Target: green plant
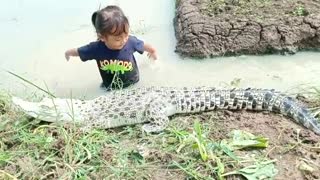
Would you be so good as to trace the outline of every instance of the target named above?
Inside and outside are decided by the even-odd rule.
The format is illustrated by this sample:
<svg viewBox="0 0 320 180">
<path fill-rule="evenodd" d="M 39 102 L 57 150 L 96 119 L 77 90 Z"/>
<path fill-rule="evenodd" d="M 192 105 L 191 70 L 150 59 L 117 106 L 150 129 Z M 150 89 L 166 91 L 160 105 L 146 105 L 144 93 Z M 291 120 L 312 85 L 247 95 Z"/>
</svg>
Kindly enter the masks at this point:
<svg viewBox="0 0 320 180">
<path fill-rule="evenodd" d="M 309 14 L 308 12 L 303 5 L 299 5 L 297 6 L 296 6 L 294 10 L 291 12 L 296 16 L 305 16 Z"/>
</svg>

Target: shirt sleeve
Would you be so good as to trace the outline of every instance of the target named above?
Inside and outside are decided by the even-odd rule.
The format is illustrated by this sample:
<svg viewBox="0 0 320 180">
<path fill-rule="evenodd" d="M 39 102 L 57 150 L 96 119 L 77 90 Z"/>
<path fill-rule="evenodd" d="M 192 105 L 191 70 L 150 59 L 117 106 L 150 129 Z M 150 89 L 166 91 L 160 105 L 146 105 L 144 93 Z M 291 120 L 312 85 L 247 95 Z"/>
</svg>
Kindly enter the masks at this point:
<svg viewBox="0 0 320 180">
<path fill-rule="evenodd" d="M 141 40 L 140 40 L 134 36 L 130 36 L 132 46 L 134 50 L 135 51 L 140 52 L 138 53 L 143 54 L 144 50 L 144 42 Z"/>
<path fill-rule="evenodd" d="M 92 42 L 84 46 L 80 47 L 77 49 L 78 51 L 79 56 L 82 61 L 85 61 L 95 59 L 97 50 L 98 48 L 98 42 Z"/>
</svg>

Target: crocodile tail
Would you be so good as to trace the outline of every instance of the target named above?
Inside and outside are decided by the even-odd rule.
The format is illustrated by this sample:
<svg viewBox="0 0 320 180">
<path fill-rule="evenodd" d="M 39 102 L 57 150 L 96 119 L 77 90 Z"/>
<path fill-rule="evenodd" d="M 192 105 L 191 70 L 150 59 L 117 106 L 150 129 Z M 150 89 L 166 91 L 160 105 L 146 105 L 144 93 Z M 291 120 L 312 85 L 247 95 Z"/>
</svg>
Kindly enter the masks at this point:
<svg viewBox="0 0 320 180">
<path fill-rule="evenodd" d="M 283 97 L 281 98 L 282 100 L 279 107 L 278 108 L 274 108 L 272 109 L 280 111 L 280 113 L 293 119 L 298 123 L 320 135 L 320 124 L 317 118 L 314 117 L 311 112 L 304 107 L 299 104 L 298 104 L 297 100 L 294 99 L 290 97 L 282 95 Z"/>
<path fill-rule="evenodd" d="M 247 89 L 243 91 L 239 90 L 230 91 L 231 102 L 233 105 L 228 107 L 228 109 L 245 109 L 257 111 L 266 110 L 273 112 L 280 113 L 295 120 L 298 123 L 320 135 L 320 124 L 318 120 L 313 116 L 311 112 L 299 104 L 297 100 L 282 93 L 273 90 L 263 89 Z"/>
</svg>

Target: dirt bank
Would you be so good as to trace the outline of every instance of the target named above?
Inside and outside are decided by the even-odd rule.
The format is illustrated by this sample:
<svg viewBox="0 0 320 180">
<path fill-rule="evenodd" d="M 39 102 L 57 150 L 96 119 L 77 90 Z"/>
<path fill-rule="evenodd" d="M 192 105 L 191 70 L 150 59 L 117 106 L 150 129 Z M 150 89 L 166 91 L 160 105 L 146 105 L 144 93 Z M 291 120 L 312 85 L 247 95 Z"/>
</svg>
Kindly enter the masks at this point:
<svg viewBox="0 0 320 180">
<path fill-rule="evenodd" d="M 289 119 L 277 114 L 269 113 L 255 113 L 243 111 L 239 112 L 224 111 L 220 112 L 212 112 L 204 113 L 195 116 L 177 120 L 186 127 L 192 127 L 192 121 L 189 119 L 198 119 L 202 121 L 202 123 L 207 122 L 212 127 L 214 127 L 210 133 L 210 138 L 217 140 L 226 138 L 228 133 L 235 129 L 243 130 L 257 135 L 261 135 L 269 139 L 269 146 L 267 149 L 255 152 L 254 153 L 256 157 L 263 156 L 276 160 L 276 168 L 278 172 L 274 179 L 313 179 L 320 179 L 320 151 L 319 147 L 320 143 L 319 136 L 308 130 L 296 124 Z M 311 171 L 306 170 L 302 167 L 307 163 L 310 167 Z M 241 154 L 245 152 L 237 152 Z M 230 177 L 226 179 L 234 179 Z"/>
<path fill-rule="evenodd" d="M 179 0 L 176 6 L 176 16 L 174 22 L 177 41 L 176 52 L 184 56 L 199 57 L 201 58 L 206 57 L 229 55 L 250 54 L 285 53 L 294 53 L 299 50 L 319 49 L 320 45 L 320 1 L 312 0 L 183 0 Z"/>
</svg>

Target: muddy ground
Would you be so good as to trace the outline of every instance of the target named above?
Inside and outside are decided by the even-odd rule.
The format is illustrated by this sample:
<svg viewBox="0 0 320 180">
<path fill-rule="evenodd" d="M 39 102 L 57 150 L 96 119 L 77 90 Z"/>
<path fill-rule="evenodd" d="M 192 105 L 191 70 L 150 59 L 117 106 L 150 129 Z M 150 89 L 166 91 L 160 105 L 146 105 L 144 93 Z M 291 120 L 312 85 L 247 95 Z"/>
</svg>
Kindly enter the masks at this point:
<svg viewBox="0 0 320 180">
<path fill-rule="evenodd" d="M 230 55 L 251 54 L 284 53 L 294 53 L 300 50 L 318 50 L 320 46 L 320 1 L 316 0 L 177 0 L 176 11 L 176 16 L 174 20 L 175 32 L 177 40 L 176 51 L 183 56 L 198 57 L 202 58 L 207 57 Z"/>
<path fill-rule="evenodd" d="M 240 112 L 220 111 L 218 112 L 208 112 L 199 114 L 184 116 L 178 116 L 172 117 L 170 126 L 192 131 L 194 120 L 199 120 L 204 126 L 210 126 L 211 130 L 208 137 L 215 141 L 226 139 L 231 131 L 237 129 L 246 131 L 256 135 L 261 135 L 269 139 L 269 146 L 265 149 L 247 149 L 235 152 L 239 156 L 255 156 L 257 160 L 263 156 L 271 160 L 275 160 L 275 167 L 278 171 L 275 179 L 279 180 L 288 179 L 304 179 L 311 180 L 320 179 L 320 136 L 296 124 L 289 119 L 277 114 L 266 112 L 259 113 L 242 111 Z M 144 157 L 147 162 L 155 163 L 156 168 L 151 168 L 148 173 L 148 179 L 157 179 L 155 180 L 165 179 L 169 180 L 174 179 L 180 180 L 189 179 L 194 179 L 180 170 L 168 168 L 168 164 L 173 161 L 182 162 L 183 160 L 178 158 L 175 154 L 165 151 L 158 147 L 147 149 L 149 152 Z M 124 143 L 123 147 L 131 146 L 137 146 L 138 142 L 133 142 L 128 140 Z M 239 175 L 225 177 L 227 180 L 246 179 Z M 109 160 L 114 150 L 107 148 L 104 152 Z M 203 171 L 203 176 L 209 178 L 218 178 L 209 172 Z M 163 140 L 161 136 L 158 136 L 153 143 L 160 144 Z M 230 171 L 233 169 L 226 166 L 226 171 Z M 197 168 L 201 169 L 201 163 Z M 306 166 L 312 169 L 310 172 Z M 239 166 L 245 166 L 245 163 Z"/>
<path fill-rule="evenodd" d="M 239 112 L 223 111 L 224 112 L 204 113 L 192 119 L 200 119 L 204 122 L 209 119 L 211 120 L 214 125 L 213 131 L 209 134 L 212 139 L 225 139 L 231 130 L 236 129 L 244 130 L 251 133 L 269 138 L 269 147 L 261 151 L 260 152 L 270 159 L 276 159 L 276 168 L 279 171 L 275 179 L 313 179 L 320 179 L 320 137 L 312 132 L 303 128 L 300 126 L 294 123 L 289 119 L 282 116 L 270 113 Z M 315 171 L 309 172 L 300 170 L 304 162 L 313 167 Z M 180 121 L 188 121 L 188 117 L 184 120 L 180 119 Z M 300 130 L 299 134 L 297 130 Z"/>
</svg>

